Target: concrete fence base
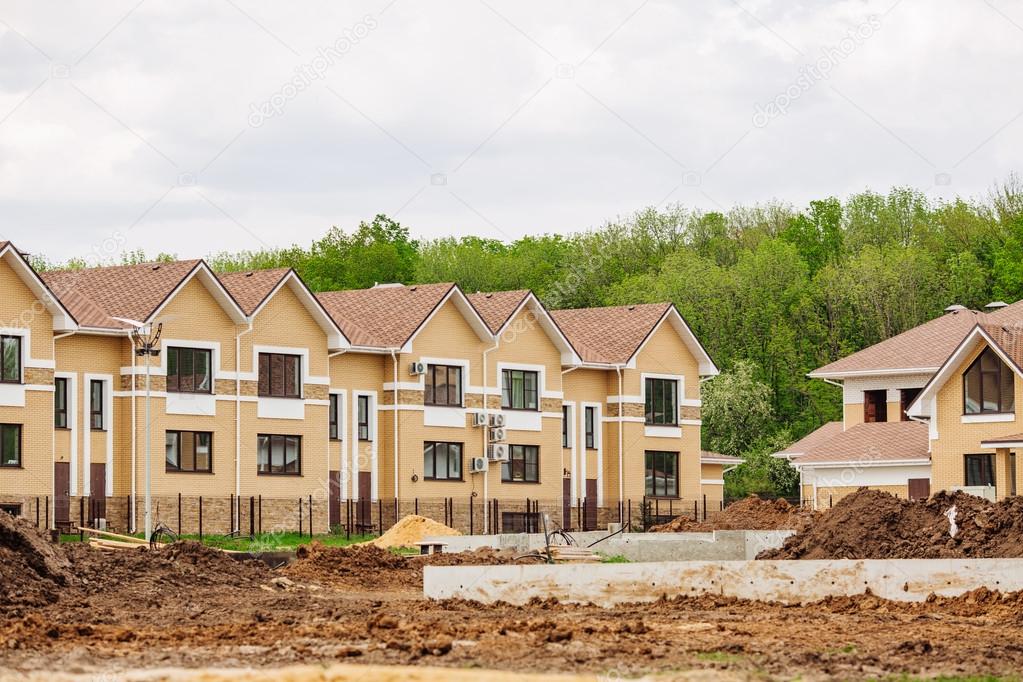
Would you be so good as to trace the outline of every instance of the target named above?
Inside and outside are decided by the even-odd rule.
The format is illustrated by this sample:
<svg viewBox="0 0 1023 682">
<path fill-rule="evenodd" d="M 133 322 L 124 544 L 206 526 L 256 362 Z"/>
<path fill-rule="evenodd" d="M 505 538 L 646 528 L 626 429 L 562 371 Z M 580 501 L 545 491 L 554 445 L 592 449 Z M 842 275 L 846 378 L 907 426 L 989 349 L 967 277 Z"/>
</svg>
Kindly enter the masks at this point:
<svg viewBox="0 0 1023 682">
<path fill-rule="evenodd" d="M 590 603 L 606 607 L 622 603 L 652 602 L 662 597 L 711 594 L 747 599 L 788 603 L 805 603 L 829 597 L 859 595 L 869 589 L 875 596 L 898 601 L 922 601 L 931 594 L 954 596 L 982 587 L 1005 592 L 1023 590 L 1023 559 L 933 560 L 748 561 L 697 561 L 621 564 L 468 566 L 425 566 L 424 571 L 424 595 L 431 599 L 459 598 L 487 603 L 504 602 L 521 605 L 534 598 L 554 598 L 566 603 Z"/>
</svg>

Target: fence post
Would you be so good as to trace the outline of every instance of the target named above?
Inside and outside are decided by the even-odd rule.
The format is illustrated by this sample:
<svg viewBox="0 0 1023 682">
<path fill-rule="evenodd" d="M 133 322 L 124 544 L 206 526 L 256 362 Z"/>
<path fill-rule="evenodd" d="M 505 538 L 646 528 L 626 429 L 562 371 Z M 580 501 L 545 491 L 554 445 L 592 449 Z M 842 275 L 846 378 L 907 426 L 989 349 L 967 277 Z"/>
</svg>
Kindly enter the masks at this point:
<svg viewBox="0 0 1023 682">
<path fill-rule="evenodd" d="M 49 497 L 45 495 L 45 516 L 46 528 L 49 529 Z"/>
<path fill-rule="evenodd" d="M 35 517 L 36 515 L 35 524 L 38 529 L 39 528 L 40 516 L 40 500 L 38 496 L 35 499 L 35 508 L 36 512 Z"/>
<path fill-rule="evenodd" d="M 414 499 L 414 511 L 415 515 L 419 515 L 419 506 L 418 497 L 417 497 L 415 498 Z"/>
<path fill-rule="evenodd" d="M 298 499 L 298 534 L 301 538 L 303 534 L 303 502 L 301 496 Z"/>
<path fill-rule="evenodd" d="M 182 533 L 182 495 L 179 491 L 178 496 L 177 514 L 178 524 L 178 536 L 180 537 Z"/>
<path fill-rule="evenodd" d="M 474 511 L 473 498 L 470 494 L 469 503 L 469 525 L 470 535 L 474 535 Z"/>
<path fill-rule="evenodd" d="M 131 496 L 129 493 L 126 497 L 126 521 L 125 532 L 130 534 L 133 529 L 132 518 L 132 513 Z"/>
<path fill-rule="evenodd" d="M 352 524 L 352 518 L 351 520 L 352 512 L 351 513 L 352 505 L 352 501 L 350 498 L 346 498 L 345 518 L 346 532 L 346 539 L 350 540 L 351 536 Z"/>
<path fill-rule="evenodd" d="M 399 498 L 396 496 L 394 499 L 394 515 L 395 523 L 397 523 L 399 519 Z"/>
<path fill-rule="evenodd" d="M 308 524 L 309 528 L 309 533 L 311 539 L 313 536 L 313 499 L 311 493 L 308 498 L 309 516 Z"/>
<path fill-rule="evenodd" d="M 262 535 L 263 531 L 262 530 L 262 499 L 261 494 L 258 497 L 258 534 Z"/>
<path fill-rule="evenodd" d="M 79 500 L 80 500 L 79 511 L 80 520 L 79 524 L 80 528 L 85 526 L 84 519 L 84 497 L 80 497 Z M 80 530 L 79 534 L 80 536 L 80 541 L 84 541 L 84 531 Z"/>
<path fill-rule="evenodd" d="M 250 513 L 250 538 L 254 538 L 255 534 L 255 500 L 254 496 L 250 496 L 249 515 Z"/>
<path fill-rule="evenodd" d="M 198 504 L 198 523 L 199 541 L 202 542 L 203 538 L 203 497 L 199 495 Z"/>
<path fill-rule="evenodd" d="M 234 497 L 233 493 L 230 493 L 229 500 L 229 505 L 230 527 L 229 534 L 233 533 L 235 529 L 235 523 L 234 514 L 235 512 Z"/>
<path fill-rule="evenodd" d="M 694 522 L 695 522 L 699 521 L 698 506 L 698 501 L 694 499 L 694 509 L 693 518 Z"/>
<path fill-rule="evenodd" d="M 382 500 L 378 498 L 378 513 L 379 531 L 379 535 L 382 536 L 384 531 L 383 530 L 382 502 Z"/>
<path fill-rule="evenodd" d="M 703 520 L 706 521 L 707 519 L 707 505 L 706 494 L 703 494 Z"/>
<path fill-rule="evenodd" d="M 829 508 L 833 507 L 833 493 L 829 493 Z"/>
<path fill-rule="evenodd" d="M 632 531 L 632 510 L 631 497 L 628 501 L 628 521 L 627 521 L 630 534 Z"/>
</svg>

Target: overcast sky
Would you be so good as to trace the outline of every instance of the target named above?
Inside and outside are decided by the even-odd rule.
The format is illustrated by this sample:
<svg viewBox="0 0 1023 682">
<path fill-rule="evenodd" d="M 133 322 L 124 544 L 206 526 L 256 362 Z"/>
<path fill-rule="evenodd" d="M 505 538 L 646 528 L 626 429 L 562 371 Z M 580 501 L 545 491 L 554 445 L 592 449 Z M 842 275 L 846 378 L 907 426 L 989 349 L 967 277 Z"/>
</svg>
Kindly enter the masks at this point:
<svg viewBox="0 0 1023 682">
<path fill-rule="evenodd" d="M 334 224 L 349 229 L 380 212 L 396 217 L 418 237 L 473 234 L 509 239 L 532 233 L 581 231 L 647 206 L 675 202 L 710 210 L 775 199 L 801 206 L 813 198 L 909 184 L 935 197 L 977 196 L 1018 168 L 1023 141 L 1023 4 L 1019 0 L 783 1 L 762 0 L 529 2 L 500 0 L 313 2 L 139 0 L 59 4 L 4 0 L 0 4 L 0 236 L 52 259 L 105 257 L 129 248 L 194 257 L 212 252 L 308 243 Z"/>
</svg>

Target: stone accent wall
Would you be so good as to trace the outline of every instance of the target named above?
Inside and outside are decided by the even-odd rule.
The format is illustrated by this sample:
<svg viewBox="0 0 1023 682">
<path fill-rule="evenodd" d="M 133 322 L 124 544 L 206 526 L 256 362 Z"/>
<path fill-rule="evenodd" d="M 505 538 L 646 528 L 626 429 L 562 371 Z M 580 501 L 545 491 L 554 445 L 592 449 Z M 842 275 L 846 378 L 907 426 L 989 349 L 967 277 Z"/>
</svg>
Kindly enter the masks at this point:
<svg viewBox="0 0 1023 682">
<path fill-rule="evenodd" d="M 316 384 L 304 384 L 304 396 L 306 399 L 319 400 L 328 400 L 329 387 L 324 385 Z"/>
<path fill-rule="evenodd" d="M 240 383 L 241 395 L 248 397 L 258 397 L 258 381 L 242 380 Z"/>
<path fill-rule="evenodd" d="M 680 419 L 697 420 L 701 419 L 701 408 L 697 407 L 684 406 L 680 408 Z"/>
<path fill-rule="evenodd" d="M 645 418 L 645 410 L 643 404 L 633 403 L 624 403 L 624 417 Z M 619 414 L 619 409 L 620 405 L 617 403 L 609 403 L 605 405 L 606 415 L 610 417 L 617 417 Z"/>
<path fill-rule="evenodd" d="M 217 395 L 234 395 L 236 387 L 234 380 L 226 379 L 216 379 L 215 381 L 214 390 Z"/>
<path fill-rule="evenodd" d="M 468 408 L 483 409 L 483 395 L 478 393 L 466 393 L 464 397 L 465 407 Z"/>
<path fill-rule="evenodd" d="M 416 390 L 399 389 L 398 394 L 399 405 L 424 405 L 424 392 Z M 394 390 L 389 390 L 378 393 L 378 404 L 383 405 L 391 405 L 394 401 Z"/>
<path fill-rule="evenodd" d="M 541 412 L 560 413 L 562 409 L 562 400 L 558 399 L 542 398 L 540 404 Z"/>
<path fill-rule="evenodd" d="M 240 498 L 216 497 L 202 497 L 202 530 L 204 535 L 225 535 L 231 531 L 233 517 L 237 515 L 239 530 L 246 537 L 252 529 L 255 533 L 294 532 L 299 531 L 299 499 L 274 499 L 244 496 Z M 188 535 L 199 534 L 199 496 L 181 497 L 180 523 L 178 513 L 178 498 L 173 495 L 153 498 L 153 523 L 163 522 L 173 531 Z M 108 527 L 123 531 L 128 515 L 127 498 L 107 498 Z M 326 500 L 313 497 L 313 534 L 325 534 L 328 530 L 328 510 Z M 138 495 L 136 503 L 136 530 L 144 528 L 144 496 Z M 303 533 L 309 534 L 309 500 L 306 496 L 301 503 L 302 516 L 301 527 Z M 73 505 L 72 516 L 76 520 L 77 506 Z"/>
<path fill-rule="evenodd" d="M 24 383 L 28 384 L 49 385 L 54 385 L 54 370 L 45 368 L 26 367 L 24 370 Z"/>
</svg>

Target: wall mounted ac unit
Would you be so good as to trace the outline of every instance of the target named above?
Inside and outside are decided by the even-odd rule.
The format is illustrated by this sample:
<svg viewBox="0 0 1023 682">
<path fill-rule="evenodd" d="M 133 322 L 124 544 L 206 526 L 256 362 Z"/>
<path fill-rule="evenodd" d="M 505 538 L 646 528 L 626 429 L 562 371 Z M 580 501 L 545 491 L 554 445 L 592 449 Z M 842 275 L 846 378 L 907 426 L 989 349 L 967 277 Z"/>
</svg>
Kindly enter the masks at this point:
<svg viewBox="0 0 1023 682">
<path fill-rule="evenodd" d="M 487 426 L 488 422 L 487 415 L 480 413 L 472 413 L 472 427 L 480 427 Z"/>
<path fill-rule="evenodd" d="M 409 371 L 410 375 L 416 376 L 425 374 L 426 370 L 426 366 L 425 363 L 419 362 L 410 363 Z"/>
<path fill-rule="evenodd" d="M 485 457 L 473 457 L 471 460 L 471 473 L 484 473 L 488 471 L 489 463 L 488 459 Z"/>
<path fill-rule="evenodd" d="M 490 414 L 490 426 L 495 427 L 504 427 L 506 422 L 505 415 L 500 413 Z"/>
<path fill-rule="evenodd" d="M 506 429 L 502 428 L 491 428 L 489 434 L 489 440 L 492 442 L 502 442 L 506 440 Z"/>
<path fill-rule="evenodd" d="M 494 462 L 505 462 L 509 461 L 509 445 L 502 443 L 494 443 L 489 445 L 488 450 L 488 458 Z"/>
</svg>

